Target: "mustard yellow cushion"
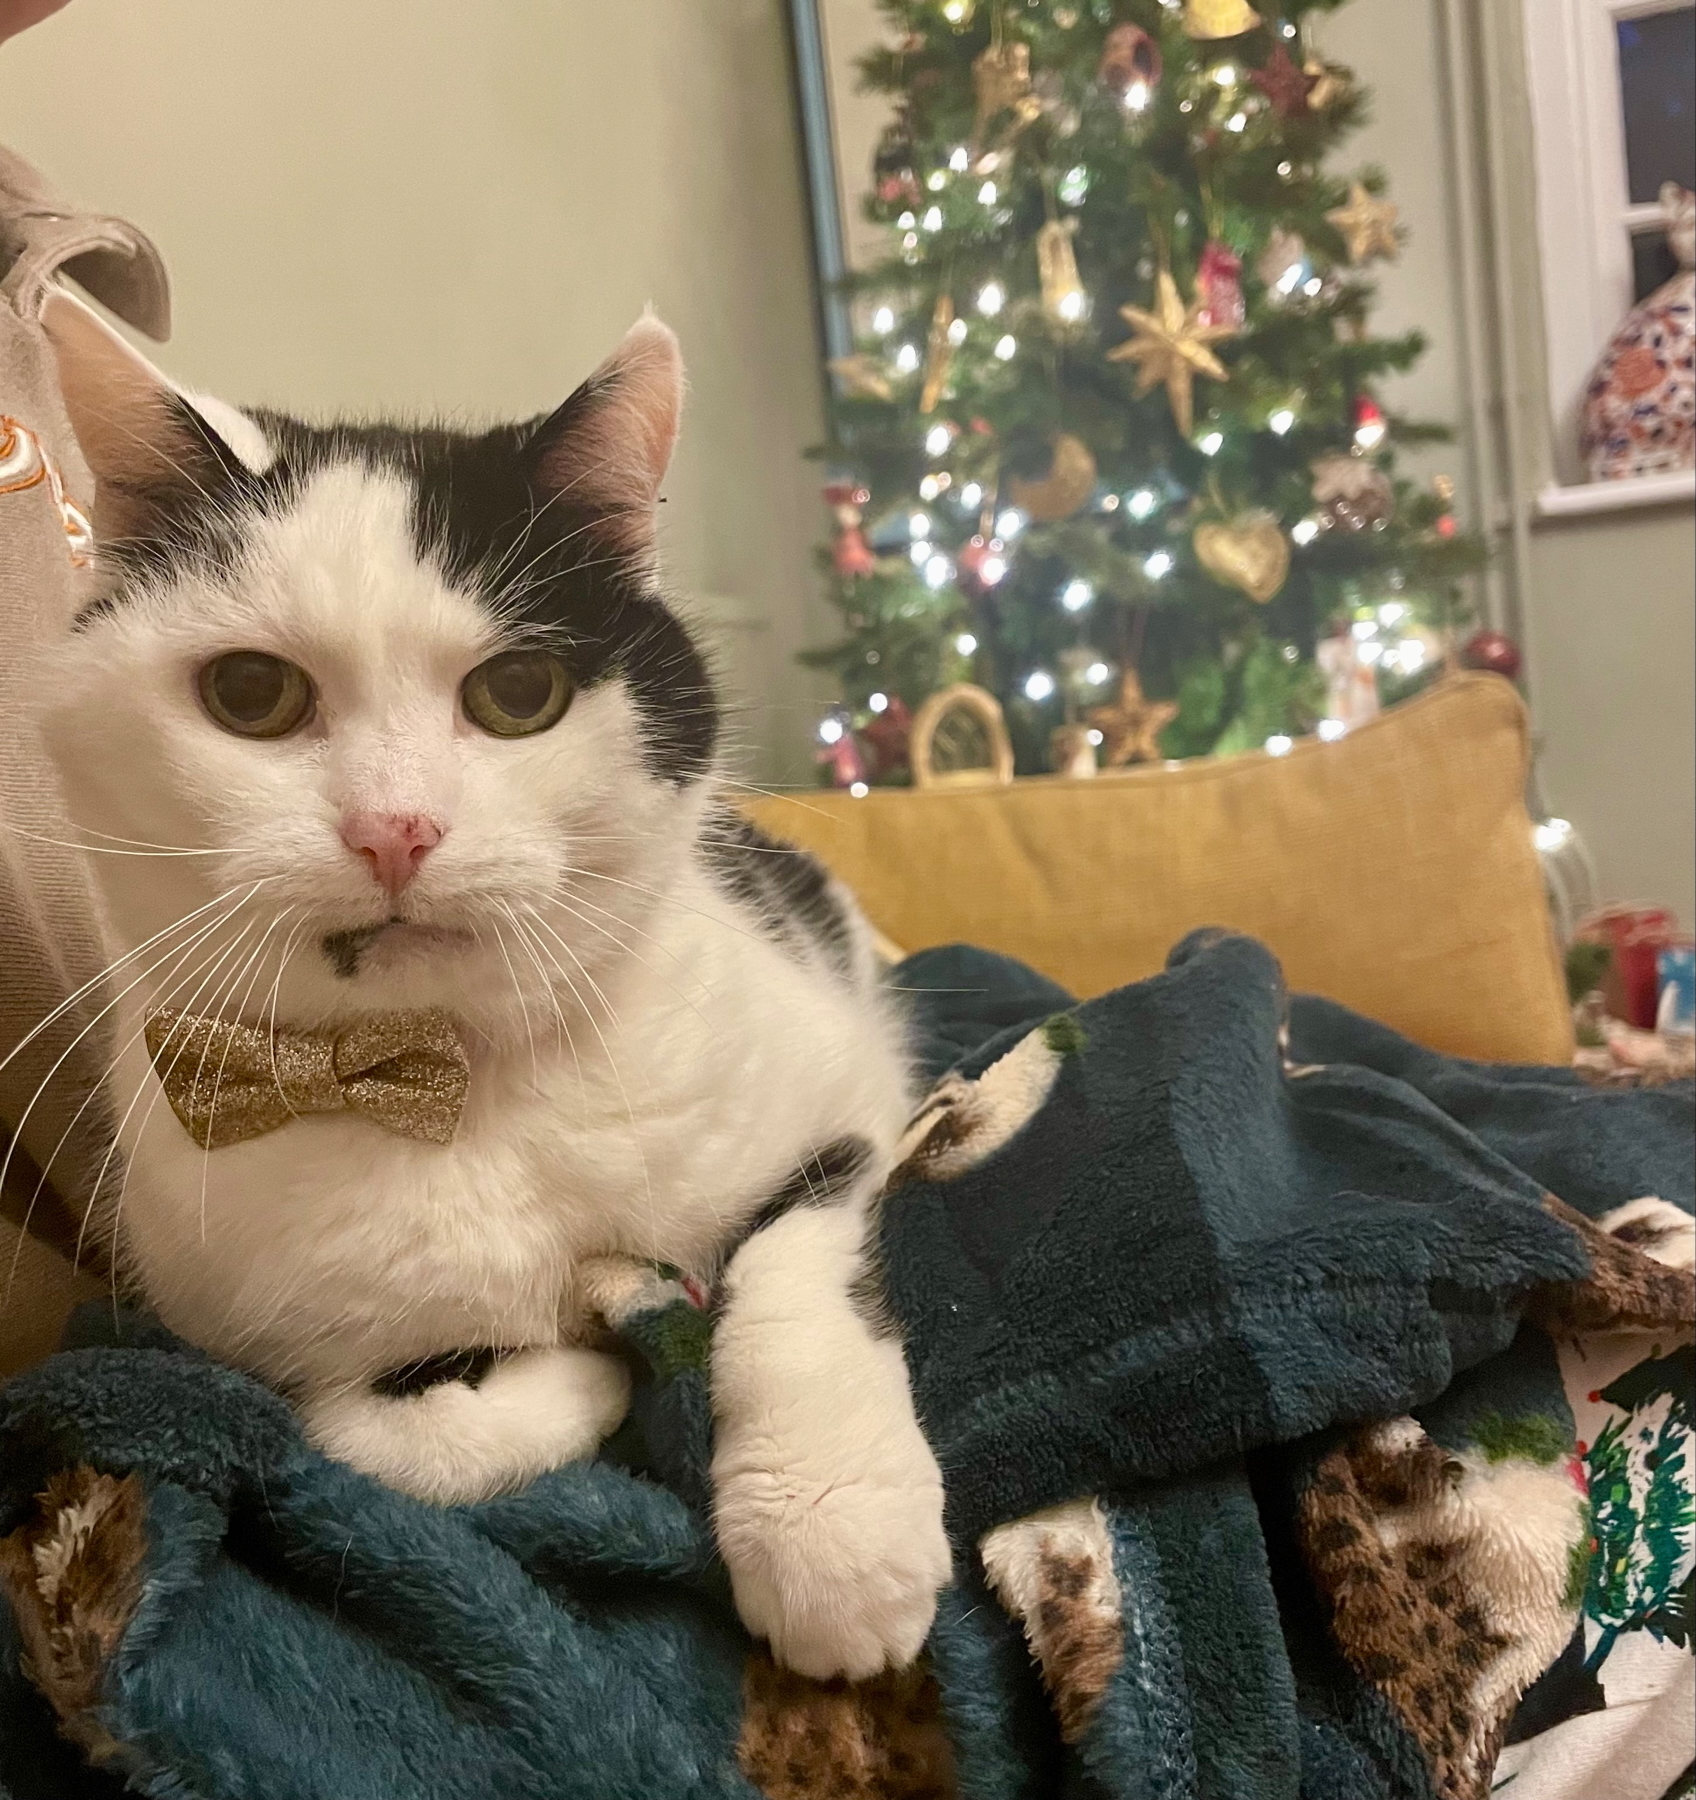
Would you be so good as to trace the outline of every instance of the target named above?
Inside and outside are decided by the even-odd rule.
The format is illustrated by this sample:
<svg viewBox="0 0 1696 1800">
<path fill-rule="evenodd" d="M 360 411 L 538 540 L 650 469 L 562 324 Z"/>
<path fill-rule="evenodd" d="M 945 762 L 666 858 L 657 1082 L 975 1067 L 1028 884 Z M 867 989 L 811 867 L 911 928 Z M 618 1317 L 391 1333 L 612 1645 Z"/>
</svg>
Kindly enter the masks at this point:
<svg viewBox="0 0 1696 1800">
<path fill-rule="evenodd" d="M 857 893 L 876 928 L 906 951 L 959 940 L 1017 956 L 1085 998 L 1159 970 L 1171 946 L 1197 925 L 1229 926 L 1261 938 L 1280 957 L 1291 988 L 1327 995 L 1438 1051 L 1490 1060 L 1564 1064 L 1572 1054 L 1571 1022 L 1523 793 L 1528 763 L 1527 719 L 1515 690 L 1495 675 L 1459 675 L 1335 743 L 1304 740 L 1282 759 L 1260 754 L 1098 778 L 1021 780 L 1010 787 L 771 796 L 747 807 L 766 831 L 813 851 Z"/>
</svg>

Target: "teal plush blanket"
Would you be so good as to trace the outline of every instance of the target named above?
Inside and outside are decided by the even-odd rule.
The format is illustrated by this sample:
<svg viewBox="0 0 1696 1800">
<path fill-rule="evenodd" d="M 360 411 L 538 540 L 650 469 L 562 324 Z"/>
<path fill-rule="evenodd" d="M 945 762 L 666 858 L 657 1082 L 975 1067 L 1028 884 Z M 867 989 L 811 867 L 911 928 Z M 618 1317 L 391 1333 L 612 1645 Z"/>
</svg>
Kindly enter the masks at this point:
<svg viewBox="0 0 1696 1800">
<path fill-rule="evenodd" d="M 956 1571 L 919 1667 L 854 1687 L 787 1676 L 741 1633 L 712 1546 L 705 1486 L 711 1315 L 662 1270 L 634 1284 L 613 1320 L 641 1374 L 633 1415 L 605 1455 L 484 1505 L 439 1510 L 396 1495 L 309 1450 L 281 1399 L 137 1319 L 95 1310 L 62 1353 L 0 1390 L 0 1795 L 9 1800 L 134 1792 L 180 1800 L 684 1800 L 873 1796 L 896 1800 L 1394 1800 L 1483 1795 L 1522 1698 L 1573 1644 L 1595 1536 L 1556 1348 L 1579 1332 L 1642 1330 L 1676 1345 L 1691 1319 L 1692 1094 L 1589 1087 L 1565 1070 L 1500 1069 L 1439 1058 L 1323 1001 L 1285 998 L 1274 960 L 1249 939 L 1198 934 L 1158 977 L 1081 1005 L 1017 965 L 967 949 L 923 953 L 898 969 L 936 1088 L 922 1138 L 884 1201 L 882 1261 L 925 1424 L 946 1475 Z M 1688 1587 L 1657 1615 L 1667 1633 L 1689 1628 Z M 1669 1567 L 1688 1567 L 1688 1517 L 1669 1526 Z"/>
</svg>

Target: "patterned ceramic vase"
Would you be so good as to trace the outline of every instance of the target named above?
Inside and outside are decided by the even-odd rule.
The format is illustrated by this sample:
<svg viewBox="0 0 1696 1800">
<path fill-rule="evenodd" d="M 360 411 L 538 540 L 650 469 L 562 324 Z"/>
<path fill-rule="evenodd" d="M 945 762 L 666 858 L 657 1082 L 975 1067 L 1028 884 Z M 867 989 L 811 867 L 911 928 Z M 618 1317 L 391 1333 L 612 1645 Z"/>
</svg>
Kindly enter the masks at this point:
<svg viewBox="0 0 1696 1800">
<path fill-rule="evenodd" d="M 1669 182 L 1662 189 L 1661 200 L 1669 221 L 1668 240 L 1678 262 L 1680 272 L 1635 307 L 1618 329 L 1591 377 L 1582 412 L 1582 451 L 1592 480 L 1607 480 L 1686 468 L 1696 465 L 1696 274 L 1692 273 L 1693 239 L 1696 235 L 1696 195 Z"/>
</svg>

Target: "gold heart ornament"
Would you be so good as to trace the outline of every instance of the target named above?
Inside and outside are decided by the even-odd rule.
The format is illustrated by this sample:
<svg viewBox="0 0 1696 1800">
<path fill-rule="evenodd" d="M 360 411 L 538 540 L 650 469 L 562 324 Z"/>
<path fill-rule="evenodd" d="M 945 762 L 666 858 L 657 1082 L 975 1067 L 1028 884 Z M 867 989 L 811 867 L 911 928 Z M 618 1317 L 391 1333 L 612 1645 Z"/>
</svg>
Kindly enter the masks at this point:
<svg viewBox="0 0 1696 1800">
<path fill-rule="evenodd" d="M 1236 587 L 1260 605 L 1269 602 L 1282 588 L 1288 576 L 1291 557 L 1290 546 L 1273 515 L 1263 510 L 1242 513 L 1227 524 L 1207 523 L 1196 526 L 1192 541 L 1199 561 L 1218 581 Z"/>
</svg>

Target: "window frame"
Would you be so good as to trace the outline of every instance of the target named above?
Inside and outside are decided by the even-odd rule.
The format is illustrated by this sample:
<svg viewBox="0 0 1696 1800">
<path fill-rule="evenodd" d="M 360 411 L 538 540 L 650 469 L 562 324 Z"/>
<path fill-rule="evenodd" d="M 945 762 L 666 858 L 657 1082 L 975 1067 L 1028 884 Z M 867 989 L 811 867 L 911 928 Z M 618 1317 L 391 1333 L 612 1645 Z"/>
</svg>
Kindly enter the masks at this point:
<svg viewBox="0 0 1696 1800">
<path fill-rule="evenodd" d="M 1629 506 L 1696 495 L 1696 472 L 1591 483 L 1578 450 L 1581 407 L 1589 376 L 1613 333 L 1634 303 L 1632 238 L 1665 220 L 1659 203 L 1630 203 L 1617 33 L 1619 23 L 1671 11 L 1693 10 L 1692 0 L 1525 0 L 1522 15 L 1532 108 L 1549 410 L 1556 485 L 1540 495 L 1539 510 L 1548 515 Z M 1638 491 L 1639 482 L 1652 483 L 1656 492 Z"/>
</svg>

